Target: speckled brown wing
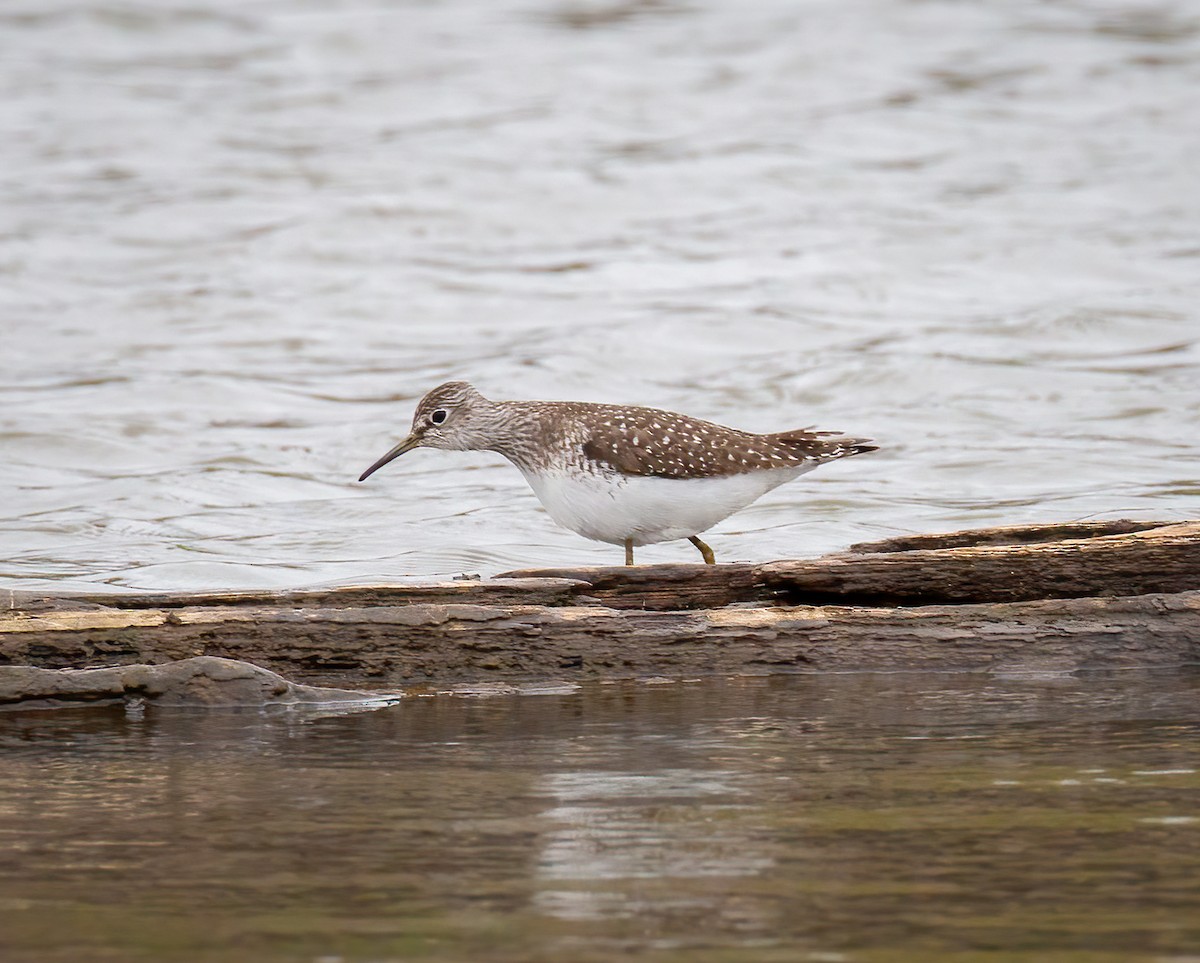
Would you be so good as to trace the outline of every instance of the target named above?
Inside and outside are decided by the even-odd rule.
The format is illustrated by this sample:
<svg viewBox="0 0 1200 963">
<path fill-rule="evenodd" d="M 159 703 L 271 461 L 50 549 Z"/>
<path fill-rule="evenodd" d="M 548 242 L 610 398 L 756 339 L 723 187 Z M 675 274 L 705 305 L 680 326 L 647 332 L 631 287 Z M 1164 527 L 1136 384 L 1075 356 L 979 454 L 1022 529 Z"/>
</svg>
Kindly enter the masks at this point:
<svg viewBox="0 0 1200 963">
<path fill-rule="evenodd" d="M 672 412 L 642 408 L 605 406 L 600 418 L 589 419 L 588 433 L 581 445 L 585 459 L 630 475 L 685 479 L 740 474 L 761 470 L 794 468 L 874 449 L 857 439 L 847 439 L 834 432 L 793 431 L 771 434 L 749 433 Z"/>
</svg>

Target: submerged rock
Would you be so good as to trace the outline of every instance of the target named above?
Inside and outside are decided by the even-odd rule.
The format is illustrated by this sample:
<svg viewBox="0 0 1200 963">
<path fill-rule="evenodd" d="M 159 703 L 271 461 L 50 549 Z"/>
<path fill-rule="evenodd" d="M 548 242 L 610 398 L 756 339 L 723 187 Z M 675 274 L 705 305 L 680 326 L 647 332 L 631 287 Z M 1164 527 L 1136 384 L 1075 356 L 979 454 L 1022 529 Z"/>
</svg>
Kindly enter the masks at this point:
<svg viewBox="0 0 1200 963">
<path fill-rule="evenodd" d="M 45 669 L 28 666 L 0 667 L 0 708 L 47 708 L 127 702 L 182 707 L 324 705 L 383 705 L 401 698 L 396 695 L 295 684 L 273 672 L 244 661 L 207 656 L 154 665 L 142 664 L 86 669 Z"/>
</svg>

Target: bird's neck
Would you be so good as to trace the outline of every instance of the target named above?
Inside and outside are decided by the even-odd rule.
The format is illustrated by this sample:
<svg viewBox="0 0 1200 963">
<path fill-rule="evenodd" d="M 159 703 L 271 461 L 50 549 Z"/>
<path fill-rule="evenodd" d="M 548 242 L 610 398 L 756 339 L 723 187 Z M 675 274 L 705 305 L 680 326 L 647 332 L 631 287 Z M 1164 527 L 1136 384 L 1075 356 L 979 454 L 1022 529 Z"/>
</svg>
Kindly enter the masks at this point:
<svg viewBox="0 0 1200 963">
<path fill-rule="evenodd" d="M 504 456 L 524 473 L 535 473 L 546 468 L 548 458 L 552 458 L 557 449 L 554 412 L 552 404 L 539 402 L 489 402 L 485 417 L 487 427 L 479 448 L 496 452 Z"/>
</svg>

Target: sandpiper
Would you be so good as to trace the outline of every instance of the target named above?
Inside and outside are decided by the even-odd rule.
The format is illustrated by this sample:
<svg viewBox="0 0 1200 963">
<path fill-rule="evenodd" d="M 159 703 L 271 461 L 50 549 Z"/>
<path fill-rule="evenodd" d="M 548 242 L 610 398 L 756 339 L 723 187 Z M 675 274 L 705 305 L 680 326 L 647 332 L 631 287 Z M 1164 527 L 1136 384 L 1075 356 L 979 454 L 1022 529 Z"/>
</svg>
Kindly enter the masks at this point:
<svg viewBox="0 0 1200 963">
<path fill-rule="evenodd" d="M 686 538 L 702 553 L 705 564 L 716 563 L 712 550 L 698 535 L 778 486 L 831 460 L 878 450 L 865 439 L 847 438 L 838 432 L 804 429 L 765 434 L 751 433 L 659 409 L 598 403 L 488 400 L 467 382 L 449 382 L 430 391 L 418 404 L 409 434 L 361 475 L 360 482 L 397 457 L 415 448 L 496 451 L 517 466 L 551 517 L 562 526 L 591 539 L 625 546 L 625 565 L 633 565 L 633 547 Z"/>
</svg>

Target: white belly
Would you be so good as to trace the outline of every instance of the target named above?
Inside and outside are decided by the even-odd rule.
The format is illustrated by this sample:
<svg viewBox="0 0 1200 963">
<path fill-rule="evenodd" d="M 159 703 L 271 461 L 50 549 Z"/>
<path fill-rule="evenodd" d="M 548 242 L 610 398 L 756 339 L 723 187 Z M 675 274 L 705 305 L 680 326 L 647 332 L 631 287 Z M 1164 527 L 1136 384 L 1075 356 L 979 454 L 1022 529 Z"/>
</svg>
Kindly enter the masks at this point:
<svg viewBox="0 0 1200 963">
<path fill-rule="evenodd" d="M 609 476 L 589 473 L 571 474 L 559 472 L 540 473 L 524 472 L 525 478 L 551 517 L 560 525 L 590 539 L 621 545 L 628 538 L 637 546 L 698 535 L 776 487 L 817 466 L 813 463 L 796 467 L 701 479 L 674 479 L 651 476 Z"/>
</svg>

